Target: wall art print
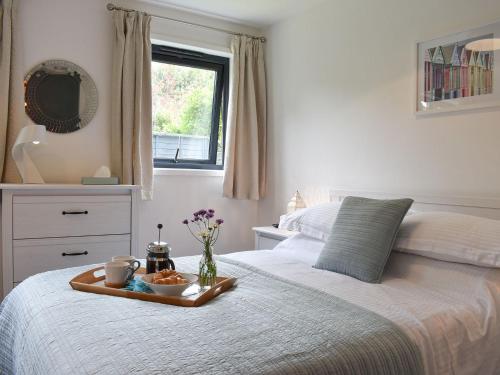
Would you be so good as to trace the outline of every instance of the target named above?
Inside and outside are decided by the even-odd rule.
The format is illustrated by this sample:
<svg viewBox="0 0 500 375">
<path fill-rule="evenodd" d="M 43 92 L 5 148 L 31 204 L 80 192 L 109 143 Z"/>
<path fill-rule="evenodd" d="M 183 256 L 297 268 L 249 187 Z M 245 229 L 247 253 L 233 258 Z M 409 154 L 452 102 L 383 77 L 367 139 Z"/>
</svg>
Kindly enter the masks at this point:
<svg viewBox="0 0 500 375">
<path fill-rule="evenodd" d="M 429 113 L 437 113 L 487 107 L 500 105 L 500 92 L 499 79 L 500 72 L 496 72 L 496 64 L 500 46 L 500 22 L 494 24 L 430 41 L 418 43 L 418 86 L 416 109 L 418 114 Z"/>
</svg>

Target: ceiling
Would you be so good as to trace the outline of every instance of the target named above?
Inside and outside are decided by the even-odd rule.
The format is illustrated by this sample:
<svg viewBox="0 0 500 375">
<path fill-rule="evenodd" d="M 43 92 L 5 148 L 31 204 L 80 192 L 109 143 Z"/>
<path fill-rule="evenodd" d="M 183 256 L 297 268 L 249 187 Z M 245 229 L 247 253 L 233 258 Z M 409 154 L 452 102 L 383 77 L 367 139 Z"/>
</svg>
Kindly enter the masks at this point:
<svg viewBox="0 0 500 375">
<path fill-rule="evenodd" d="M 257 27 L 265 27 L 303 11 L 325 1 L 326 0 L 209 0 L 152 0 L 157 4 L 161 4 L 187 10 L 205 13 L 209 15 L 227 18 L 238 22 Z"/>
</svg>

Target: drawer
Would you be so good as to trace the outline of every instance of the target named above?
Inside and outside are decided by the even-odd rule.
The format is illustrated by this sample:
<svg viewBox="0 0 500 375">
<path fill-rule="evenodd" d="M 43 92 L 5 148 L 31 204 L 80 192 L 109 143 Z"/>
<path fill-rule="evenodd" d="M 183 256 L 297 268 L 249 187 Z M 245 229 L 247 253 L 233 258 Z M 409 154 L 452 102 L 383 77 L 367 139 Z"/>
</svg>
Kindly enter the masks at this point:
<svg viewBox="0 0 500 375">
<path fill-rule="evenodd" d="M 122 196 L 14 196 L 13 201 L 13 239 L 19 239 L 101 235 L 118 234 L 129 234 L 131 230 L 131 196 Z"/>
<path fill-rule="evenodd" d="M 102 263 L 111 260 L 111 257 L 118 255 L 130 255 L 130 235 L 84 237 L 76 238 L 62 238 L 31 240 L 17 240 L 13 241 L 13 257 L 14 283 L 17 283 L 32 275 L 42 272 L 64 268 L 80 266 L 89 264 Z M 87 254 L 81 255 L 61 255 L 64 253 L 83 253 L 87 251 Z"/>
<path fill-rule="evenodd" d="M 259 234 L 258 239 L 257 250 L 268 250 L 272 249 L 278 245 L 281 241 L 282 240 L 267 237 L 260 235 Z"/>
</svg>

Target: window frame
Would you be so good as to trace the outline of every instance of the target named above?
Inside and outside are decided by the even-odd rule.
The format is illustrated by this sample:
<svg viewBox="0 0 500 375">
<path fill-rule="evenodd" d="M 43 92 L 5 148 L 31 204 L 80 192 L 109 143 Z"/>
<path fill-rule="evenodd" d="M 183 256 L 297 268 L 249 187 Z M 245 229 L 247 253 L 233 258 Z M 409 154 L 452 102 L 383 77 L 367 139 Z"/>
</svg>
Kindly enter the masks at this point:
<svg viewBox="0 0 500 375">
<path fill-rule="evenodd" d="M 229 73 L 230 59 L 226 57 L 208 54 L 196 51 L 177 48 L 163 45 L 152 44 L 152 61 L 157 62 L 211 70 L 216 72 L 216 79 L 212 109 L 211 128 L 209 146 L 209 158 L 204 160 L 188 159 L 176 159 L 153 158 L 154 168 L 160 168 L 204 169 L 213 170 L 222 170 L 224 167 L 224 163 L 226 136 L 226 130 L 229 84 Z M 219 122 L 222 115 L 222 164 L 217 166 L 217 152 L 219 139 Z"/>
</svg>

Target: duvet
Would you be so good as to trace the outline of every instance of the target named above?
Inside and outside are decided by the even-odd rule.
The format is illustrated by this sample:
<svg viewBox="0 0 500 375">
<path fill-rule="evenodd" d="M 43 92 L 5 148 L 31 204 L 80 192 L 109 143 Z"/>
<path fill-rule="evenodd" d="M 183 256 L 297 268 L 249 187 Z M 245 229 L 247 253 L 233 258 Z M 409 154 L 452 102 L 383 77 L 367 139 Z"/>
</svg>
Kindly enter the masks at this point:
<svg viewBox="0 0 500 375">
<path fill-rule="evenodd" d="M 75 268 L 43 273 L 27 279 L 9 294 L 0 307 L 0 374 L 7 374 L 249 374 L 410 374 L 423 374 L 423 365 L 418 346 L 396 325 L 382 316 L 340 298 L 287 279 L 279 277 L 243 262 L 227 257 L 218 257 L 218 270 L 220 274 L 237 277 L 238 285 L 200 308 L 185 308 L 74 291 L 68 284 L 68 280 L 90 267 Z M 188 272 L 196 272 L 198 257 L 176 258 L 177 269 Z"/>
</svg>

